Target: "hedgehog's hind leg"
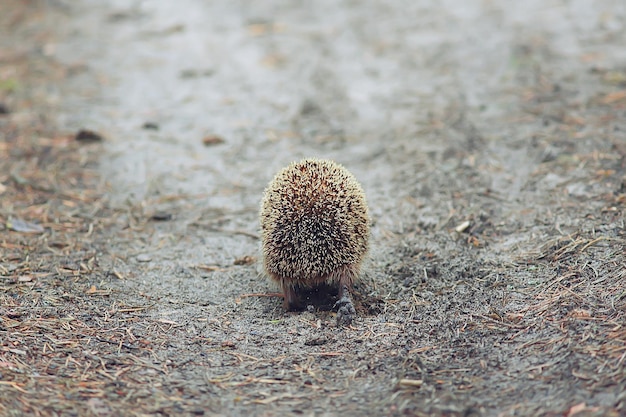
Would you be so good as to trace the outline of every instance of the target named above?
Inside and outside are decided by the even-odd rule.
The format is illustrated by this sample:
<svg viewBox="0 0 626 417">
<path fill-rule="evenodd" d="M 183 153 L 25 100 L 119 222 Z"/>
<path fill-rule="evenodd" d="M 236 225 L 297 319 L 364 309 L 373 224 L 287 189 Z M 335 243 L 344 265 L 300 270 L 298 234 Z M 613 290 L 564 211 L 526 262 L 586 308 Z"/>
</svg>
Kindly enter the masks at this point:
<svg viewBox="0 0 626 417">
<path fill-rule="evenodd" d="M 337 326 L 349 326 L 352 322 L 356 315 L 356 311 L 350 295 L 356 272 L 351 265 L 346 266 L 340 273 L 338 281 L 339 287 L 339 298 L 333 307 L 337 309 Z"/>
<path fill-rule="evenodd" d="M 294 286 L 284 282 L 282 284 L 283 291 L 284 297 L 283 307 L 288 311 L 295 311 L 302 310 L 302 305 L 296 292 Z"/>
<path fill-rule="evenodd" d="M 334 308 L 337 308 L 337 326 L 349 326 L 352 322 L 356 315 L 356 311 L 350 295 L 349 288 L 345 285 L 340 285 L 339 294 L 339 300 L 335 303 Z"/>
</svg>

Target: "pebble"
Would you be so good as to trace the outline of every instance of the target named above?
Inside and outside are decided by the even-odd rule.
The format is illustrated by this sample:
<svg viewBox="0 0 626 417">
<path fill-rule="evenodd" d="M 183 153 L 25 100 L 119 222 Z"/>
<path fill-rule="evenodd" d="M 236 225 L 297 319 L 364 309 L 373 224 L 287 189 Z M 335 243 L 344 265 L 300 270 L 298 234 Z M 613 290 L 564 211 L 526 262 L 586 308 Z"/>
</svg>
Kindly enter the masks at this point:
<svg viewBox="0 0 626 417">
<path fill-rule="evenodd" d="M 137 256 L 136 259 L 139 262 L 150 262 L 152 259 L 149 255 L 145 254 L 141 254 Z"/>
</svg>

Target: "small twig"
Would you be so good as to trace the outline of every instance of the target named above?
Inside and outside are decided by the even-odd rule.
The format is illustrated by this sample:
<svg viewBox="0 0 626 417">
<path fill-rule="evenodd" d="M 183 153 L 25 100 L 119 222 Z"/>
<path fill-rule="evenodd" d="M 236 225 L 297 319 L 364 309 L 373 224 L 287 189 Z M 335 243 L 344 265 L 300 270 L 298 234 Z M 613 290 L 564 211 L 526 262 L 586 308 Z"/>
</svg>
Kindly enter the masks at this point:
<svg viewBox="0 0 626 417">
<path fill-rule="evenodd" d="M 116 312 L 121 313 L 132 312 L 141 311 L 154 307 L 155 304 L 148 306 L 133 307 L 116 310 Z"/>
<path fill-rule="evenodd" d="M 206 228 L 210 231 L 227 234 L 232 234 L 236 235 L 237 234 L 246 236 L 256 240 L 260 239 L 258 238 L 260 237 L 256 234 L 245 230 L 237 229 L 231 230 L 222 228 L 214 227 L 210 227 Z M 201 225 L 201 223 L 196 222 L 195 224 L 197 225 Z"/>
<path fill-rule="evenodd" d="M 609 237 L 603 236 L 592 240 L 585 245 L 580 251 L 581 253 L 587 249 L 587 248 L 600 241 L 605 240 L 620 240 L 618 239 L 614 239 Z"/>
<path fill-rule="evenodd" d="M 398 383 L 399 388 L 400 387 L 421 387 L 423 384 L 423 380 L 405 379 L 400 379 Z"/>
<path fill-rule="evenodd" d="M 523 326 L 514 324 L 506 323 L 506 322 L 493 319 L 487 316 L 481 315 L 476 315 L 476 316 L 494 323 L 501 324 L 507 327 L 517 329 L 523 329 L 527 326 Z"/>
<path fill-rule="evenodd" d="M 97 336 L 96 340 L 107 343 L 133 350 L 138 349 L 138 348 L 124 343 L 120 341 L 120 342 L 113 341 L 98 337 Z"/>
<path fill-rule="evenodd" d="M 344 354 L 343 352 L 311 352 L 307 354 L 309 355 L 318 356 L 340 356 Z"/>
<path fill-rule="evenodd" d="M 16 383 L 12 381 L 0 381 L 0 385 L 8 385 L 19 391 L 23 393 L 29 393 L 23 389 Z"/>
<path fill-rule="evenodd" d="M 255 297 L 278 297 L 282 298 L 285 296 L 281 293 L 249 293 L 247 294 L 243 294 L 239 296 L 240 298 Z"/>
</svg>

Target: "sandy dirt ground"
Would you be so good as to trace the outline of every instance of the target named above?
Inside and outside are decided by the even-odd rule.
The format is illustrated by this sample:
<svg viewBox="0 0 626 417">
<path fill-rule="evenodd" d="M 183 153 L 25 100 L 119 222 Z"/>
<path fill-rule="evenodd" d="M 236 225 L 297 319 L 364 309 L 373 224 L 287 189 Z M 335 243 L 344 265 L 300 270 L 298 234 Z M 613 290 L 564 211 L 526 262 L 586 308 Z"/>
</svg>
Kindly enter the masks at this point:
<svg viewBox="0 0 626 417">
<path fill-rule="evenodd" d="M 622 1 L 414 1 L 364 2 L 325 0 L 315 2 L 253 1 L 3 0 L 0 4 L 0 416 L 157 416 L 190 415 L 227 416 L 626 416 L 626 4 Z M 348 168 L 364 187 L 372 218 L 371 250 L 354 293 L 358 317 L 349 327 L 337 327 L 332 288 L 309 294 L 306 312 L 286 312 L 260 267 L 258 212 L 263 190 L 274 174 L 289 162 L 310 156 L 334 159 Z"/>
</svg>

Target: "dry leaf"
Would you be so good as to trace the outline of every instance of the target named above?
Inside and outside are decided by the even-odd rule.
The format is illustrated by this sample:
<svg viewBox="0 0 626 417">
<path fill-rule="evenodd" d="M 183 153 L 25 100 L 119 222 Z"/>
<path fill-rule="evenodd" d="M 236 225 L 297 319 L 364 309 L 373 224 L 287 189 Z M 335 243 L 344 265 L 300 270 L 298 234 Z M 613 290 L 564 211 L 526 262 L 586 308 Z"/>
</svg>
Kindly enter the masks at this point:
<svg viewBox="0 0 626 417">
<path fill-rule="evenodd" d="M 584 403 L 580 403 L 570 408 L 567 414 L 567 417 L 569 417 L 573 416 L 578 413 L 585 410 L 586 408 L 586 404 Z"/>
<path fill-rule="evenodd" d="M 236 259 L 235 258 L 234 265 L 249 265 L 255 262 L 255 258 L 251 256 L 247 255 Z"/>
<path fill-rule="evenodd" d="M 626 98 L 626 90 L 621 90 L 623 91 L 619 91 L 611 93 L 610 93 L 604 96 L 601 101 L 604 104 L 610 104 L 615 102 L 620 101 Z"/>
<path fill-rule="evenodd" d="M 220 144 L 225 142 L 226 141 L 222 138 L 218 136 L 214 135 L 210 135 L 205 137 L 204 137 L 202 143 L 206 146 L 208 146 Z"/>
</svg>

